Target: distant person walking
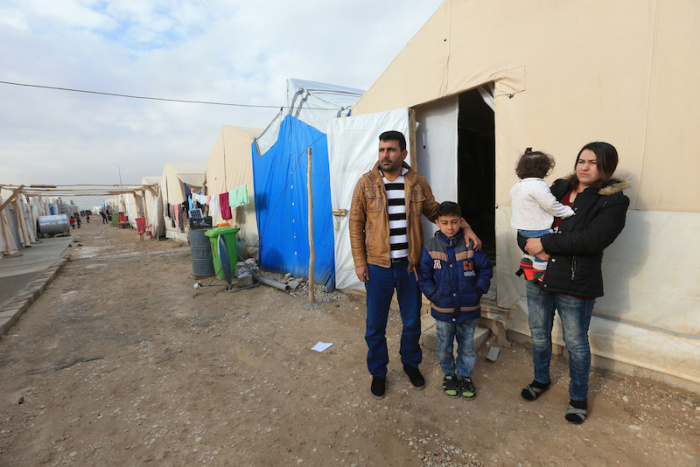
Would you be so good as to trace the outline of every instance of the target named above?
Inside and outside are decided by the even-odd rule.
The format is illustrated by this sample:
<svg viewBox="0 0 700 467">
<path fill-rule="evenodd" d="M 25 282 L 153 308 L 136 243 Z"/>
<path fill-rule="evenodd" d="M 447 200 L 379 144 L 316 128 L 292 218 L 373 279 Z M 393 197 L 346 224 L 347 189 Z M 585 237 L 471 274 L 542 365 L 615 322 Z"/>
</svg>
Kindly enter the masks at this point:
<svg viewBox="0 0 700 467">
<path fill-rule="evenodd" d="M 107 216 L 104 210 L 100 210 L 100 214 L 102 218 L 102 223 L 105 224 L 107 223 Z"/>
</svg>

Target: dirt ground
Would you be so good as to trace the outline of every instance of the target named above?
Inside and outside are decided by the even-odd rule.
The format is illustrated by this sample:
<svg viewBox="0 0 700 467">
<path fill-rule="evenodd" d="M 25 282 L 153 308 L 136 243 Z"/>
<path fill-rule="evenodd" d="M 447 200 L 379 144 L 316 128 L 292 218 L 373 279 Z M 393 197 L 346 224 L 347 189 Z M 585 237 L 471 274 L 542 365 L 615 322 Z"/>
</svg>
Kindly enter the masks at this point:
<svg viewBox="0 0 700 467">
<path fill-rule="evenodd" d="M 0 464 L 16 466 L 54 465 L 58 466 L 191 465 L 523 465 L 700 465 L 700 398 L 649 380 L 600 371 L 591 374 L 590 420 L 578 427 L 564 421 L 568 381 L 566 361 L 559 357 L 553 361 L 553 388 L 536 402 L 522 401 L 519 390 L 532 379 L 531 350 L 519 344 L 501 351 L 497 362 L 486 361 L 487 346 L 482 347 L 473 378 L 479 394 L 475 401 L 448 398 L 441 391 L 442 376 L 434 353 L 426 350 L 421 368 L 428 382 L 425 391 L 415 391 L 401 369 L 398 353 L 399 318 L 392 312 L 388 333 L 391 360 L 386 398 L 377 401 L 369 392 L 370 379 L 365 365 L 364 302 L 346 295 L 313 311 L 303 308 L 306 299 L 266 286 L 233 293 L 218 285 L 195 290 L 189 249 L 173 240 L 140 242 L 137 232 L 96 223 L 92 223 L 72 232 L 71 260 L 53 283 L 0 342 Z M 322 353 L 310 350 L 319 341 L 334 344 Z"/>
</svg>

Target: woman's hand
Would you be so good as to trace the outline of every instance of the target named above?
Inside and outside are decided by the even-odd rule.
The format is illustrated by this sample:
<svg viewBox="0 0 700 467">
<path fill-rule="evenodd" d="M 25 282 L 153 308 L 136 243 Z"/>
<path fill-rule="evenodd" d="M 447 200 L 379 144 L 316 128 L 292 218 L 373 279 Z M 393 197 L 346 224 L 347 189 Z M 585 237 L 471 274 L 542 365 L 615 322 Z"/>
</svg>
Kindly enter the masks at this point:
<svg viewBox="0 0 700 467">
<path fill-rule="evenodd" d="M 543 248 L 542 243 L 540 238 L 529 238 L 526 242 L 525 246 L 525 250 L 527 253 L 545 261 L 549 261 L 549 254 L 545 253 Z"/>
</svg>

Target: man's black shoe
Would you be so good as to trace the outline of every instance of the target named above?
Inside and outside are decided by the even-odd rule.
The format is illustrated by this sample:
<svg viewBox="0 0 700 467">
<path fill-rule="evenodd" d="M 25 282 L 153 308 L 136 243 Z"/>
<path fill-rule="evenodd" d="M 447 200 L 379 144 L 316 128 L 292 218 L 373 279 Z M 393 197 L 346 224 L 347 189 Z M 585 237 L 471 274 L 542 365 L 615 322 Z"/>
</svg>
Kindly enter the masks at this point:
<svg viewBox="0 0 700 467">
<path fill-rule="evenodd" d="M 411 382 L 416 389 L 420 390 L 424 389 L 425 385 L 425 381 L 418 368 L 411 366 L 405 363 L 403 366 L 404 371 L 408 376 Z"/>
<path fill-rule="evenodd" d="M 373 377 L 371 385 L 371 391 L 373 395 L 377 398 L 383 398 L 385 391 L 385 383 L 386 379 L 379 377 Z"/>
</svg>

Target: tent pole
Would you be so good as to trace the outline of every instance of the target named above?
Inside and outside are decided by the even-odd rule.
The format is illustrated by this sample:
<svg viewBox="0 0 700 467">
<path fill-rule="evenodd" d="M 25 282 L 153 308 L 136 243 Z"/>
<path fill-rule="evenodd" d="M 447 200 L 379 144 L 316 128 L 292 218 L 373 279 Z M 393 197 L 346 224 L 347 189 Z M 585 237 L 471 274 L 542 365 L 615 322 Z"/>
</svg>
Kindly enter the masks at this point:
<svg viewBox="0 0 700 467">
<path fill-rule="evenodd" d="M 146 192 L 145 190 L 141 190 L 142 204 L 143 204 L 144 212 L 145 224 L 147 225 L 149 224 L 148 219 L 149 219 L 148 214 L 146 198 Z"/>
<path fill-rule="evenodd" d="M 411 159 L 411 165 L 417 173 L 418 169 L 419 170 L 416 156 L 417 152 L 416 143 L 416 125 L 415 108 L 409 108 L 409 147 Z"/>
<path fill-rule="evenodd" d="M 308 158 L 307 184 L 308 186 L 308 229 L 310 253 L 309 266 L 309 300 L 311 303 L 315 302 L 314 272 L 315 254 L 315 249 L 313 237 L 313 209 L 312 186 L 312 150 L 310 146 L 307 150 Z"/>
</svg>

